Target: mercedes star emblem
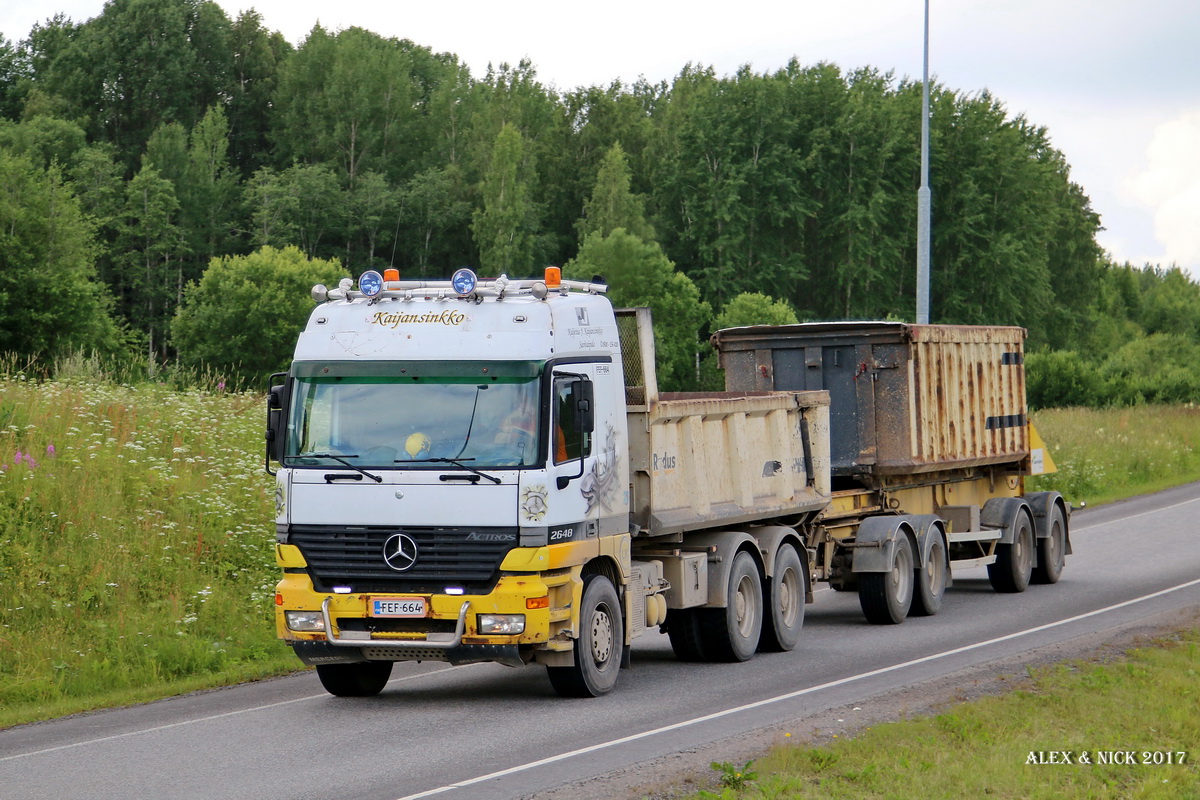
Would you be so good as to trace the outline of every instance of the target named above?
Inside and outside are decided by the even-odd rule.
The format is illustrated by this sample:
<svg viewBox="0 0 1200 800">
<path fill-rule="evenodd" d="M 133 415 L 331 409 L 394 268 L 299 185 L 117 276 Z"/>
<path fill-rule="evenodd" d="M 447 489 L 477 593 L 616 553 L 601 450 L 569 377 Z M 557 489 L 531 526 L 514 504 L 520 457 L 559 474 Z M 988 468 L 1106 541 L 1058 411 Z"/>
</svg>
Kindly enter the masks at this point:
<svg viewBox="0 0 1200 800">
<path fill-rule="evenodd" d="M 385 542 L 383 548 L 383 557 L 386 564 L 395 571 L 405 571 L 413 567 L 417 559 L 418 553 L 418 546 L 414 539 L 407 534 L 397 533 L 390 536 Z"/>
</svg>

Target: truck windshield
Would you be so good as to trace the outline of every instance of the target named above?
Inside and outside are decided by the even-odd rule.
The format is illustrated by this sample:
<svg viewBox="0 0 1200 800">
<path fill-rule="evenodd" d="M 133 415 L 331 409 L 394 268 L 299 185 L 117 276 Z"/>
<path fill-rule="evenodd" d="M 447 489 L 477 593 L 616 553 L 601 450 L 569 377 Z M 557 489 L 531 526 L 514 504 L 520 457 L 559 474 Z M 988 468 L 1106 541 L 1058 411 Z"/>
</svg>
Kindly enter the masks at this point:
<svg viewBox="0 0 1200 800">
<path fill-rule="evenodd" d="M 381 376 L 296 377 L 288 431 L 287 464 L 330 467 L 342 460 L 356 468 L 417 468 L 446 469 L 448 458 L 475 469 L 536 465 L 538 457 L 537 433 L 539 429 L 538 376 L 490 377 Z"/>
</svg>

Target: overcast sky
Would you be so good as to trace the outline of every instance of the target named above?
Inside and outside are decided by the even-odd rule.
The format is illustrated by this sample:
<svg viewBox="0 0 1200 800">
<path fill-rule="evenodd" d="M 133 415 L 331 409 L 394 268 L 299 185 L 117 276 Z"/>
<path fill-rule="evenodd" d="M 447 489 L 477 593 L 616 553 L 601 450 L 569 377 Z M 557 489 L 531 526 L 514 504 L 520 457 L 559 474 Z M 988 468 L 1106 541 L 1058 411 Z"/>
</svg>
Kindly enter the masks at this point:
<svg viewBox="0 0 1200 800">
<path fill-rule="evenodd" d="M 930 68 L 933 78 L 950 89 L 972 93 L 987 88 L 1015 115 L 1022 113 L 1034 124 L 1046 127 L 1102 218 L 1100 242 L 1118 261 L 1184 266 L 1200 279 L 1200 2 L 1182 0 L 931 0 Z M 298 45 L 317 21 L 329 31 L 357 25 L 382 35 L 407 38 L 438 51 L 452 51 L 480 77 L 491 64 L 531 59 L 542 81 L 565 89 L 620 80 L 669 80 L 689 62 L 712 66 L 722 75 L 748 63 L 758 72 L 780 68 L 794 55 L 803 65 L 827 60 L 847 69 L 869 65 L 920 80 L 922 70 L 923 0 L 734 0 L 565 2 L 558 0 L 415 2 L 408 0 L 256 0 L 217 0 L 231 18 L 247 7 L 259 10 L 265 26 Z M 100 14 L 104 0 L 4 0 L 0 15 L 0 32 L 12 42 L 25 38 L 33 25 L 59 10 L 78 23 Z"/>
</svg>

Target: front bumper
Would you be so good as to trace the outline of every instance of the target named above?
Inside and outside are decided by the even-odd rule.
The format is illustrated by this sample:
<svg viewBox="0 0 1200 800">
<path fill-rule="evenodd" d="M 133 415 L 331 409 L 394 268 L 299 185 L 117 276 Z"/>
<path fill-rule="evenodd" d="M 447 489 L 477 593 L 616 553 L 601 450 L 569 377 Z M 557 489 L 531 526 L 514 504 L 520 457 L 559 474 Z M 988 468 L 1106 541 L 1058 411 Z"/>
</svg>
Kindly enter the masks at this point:
<svg viewBox="0 0 1200 800">
<path fill-rule="evenodd" d="M 427 633 L 424 639 L 414 640 L 376 639 L 368 632 L 348 632 L 336 633 L 329 609 L 331 598 L 326 597 L 321 609 L 325 627 L 325 645 L 335 649 L 352 649 L 358 657 L 352 660 L 392 660 L 397 661 L 422 660 L 445 661 L 454 665 L 487 661 L 495 661 L 519 667 L 523 662 L 516 644 L 463 645 L 467 616 L 471 606 L 469 601 L 462 603 L 454 632 L 450 634 Z M 332 663 L 326 659 L 319 663 Z M 305 658 L 297 648 L 297 654 Z"/>
<path fill-rule="evenodd" d="M 425 595 L 429 616 L 415 619 L 403 630 L 386 630 L 367 614 L 370 595 L 326 595 L 314 591 L 307 574 L 289 573 L 277 587 L 277 627 L 280 638 L 293 647 L 298 657 L 308 665 L 370 661 L 439 661 L 457 665 L 487 661 L 516 666 L 532 660 L 535 651 L 571 649 L 570 627 L 572 602 L 577 578 L 570 570 L 560 575 L 503 575 L 495 591 L 489 595 L 467 596 Z M 479 616 L 489 614 L 522 614 L 525 618 L 525 630 L 519 634 L 481 634 L 478 629 Z M 301 631 L 287 628 L 286 610 L 318 610 L 324 630 Z M 531 607 L 530 599 L 548 597 L 548 607 Z"/>
<path fill-rule="evenodd" d="M 381 620 L 369 615 L 372 593 L 330 594 L 317 591 L 305 568 L 306 564 L 296 547 L 277 546 L 277 559 L 285 574 L 276 589 L 276 621 L 278 636 L 294 648 L 298 657 L 308 665 L 368 661 L 437 661 L 460 664 L 488 661 L 516 665 L 529 662 L 537 651 L 570 651 L 573 642 L 572 609 L 577 606 L 582 587 L 578 567 L 547 568 L 549 559 L 545 548 L 519 548 L 508 554 L 500 578 L 489 593 L 457 595 L 413 593 L 425 599 L 428 616 L 398 621 Z M 481 615 L 522 615 L 526 621 L 522 634 L 483 633 L 480 629 Z M 306 611 L 320 618 L 323 630 L 293 630 L 287 626 L 287 611 Z"/>
<path fill-rule="evenodd" d="M 460 644 L 452 647 L 440 648 L 423 653 L 416 648 L 408 649 L 380 649 L 364 643 L 335 645 L 327 641 L 295 641 L 289 643 L 303 663 L 310 666 L 325 664 L 354 663 L 369 661 L 404 661 L 415 660 L 440 661 L 455 665 L 485 662 L 493 662 L 511 666 L 521 666 L 527 662 L 522 658 L 520 648 L 515 645 L 486 645 Z"/>
</svg>

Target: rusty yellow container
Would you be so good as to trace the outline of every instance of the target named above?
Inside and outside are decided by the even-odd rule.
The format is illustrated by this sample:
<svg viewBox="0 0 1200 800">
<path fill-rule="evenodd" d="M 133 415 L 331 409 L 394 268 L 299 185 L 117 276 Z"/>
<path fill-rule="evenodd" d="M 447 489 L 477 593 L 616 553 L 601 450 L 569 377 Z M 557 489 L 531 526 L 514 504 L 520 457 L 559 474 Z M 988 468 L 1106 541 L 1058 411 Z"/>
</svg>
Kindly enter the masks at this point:
<svg viewBox="0 0 1200 800">
<path fill-rule="evenodd" d="M 828 390 L 830 397 L 830 432 L 833 475 L 891 475 L 1023 462 L 1030 450 L 1024 374 L 1024 329 L 1019 327 L 922 325 L 888 322 L 847 322 L 745 327 L 718 331 L 713 337 L 726 378 L 727 391 L 794 390 Z"/>
</svg>

